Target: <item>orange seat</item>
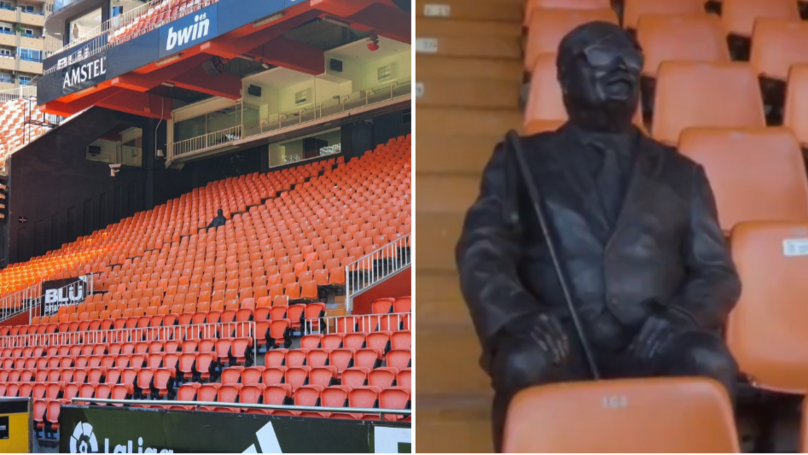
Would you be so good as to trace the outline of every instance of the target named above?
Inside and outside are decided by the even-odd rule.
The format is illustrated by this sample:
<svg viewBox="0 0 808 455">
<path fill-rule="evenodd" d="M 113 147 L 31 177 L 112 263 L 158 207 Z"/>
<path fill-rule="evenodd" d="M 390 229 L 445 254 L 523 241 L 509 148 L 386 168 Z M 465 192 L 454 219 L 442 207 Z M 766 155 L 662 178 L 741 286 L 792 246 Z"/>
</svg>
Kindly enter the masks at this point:
<svg viewBox="0 0 808 455">
<path fill-rule="evenodd" d="M 799 9 L 796 1 L 790 0 L 723 0 L 722 5 L 721 17 L 728 34 L 747 38 L 752 36 L 755 21 L 760 18 L 774 18 L 790 20 L 800 20 Z"/>
<path fill-rule="evenodd" d="M 645 59 L 642 75 L 646 77 L 656 78 L 660 62 L 671 60 L 713 62 L 730 62 L 730 55 L 722 25 L 719 18 L 715 16 L 702 14 L 680 15 L 661 15 L 653 14 L 643 16 L 639 21 L 637 27 L 637 38 L 643 50 Z M 677 2 L 664 2 L 668 4 L 680 4 Z"/>
<path fill-rule="evenodd" d="M 689 127 L 765 127 L 765 122 L 762 99 L 757 78 L 751 66 L 747 63 L 713 63 L 666 61 L 660 65 L 657 79 L 652 133 L 654 138 L 664 143 L 674 144 L 678 142 L 681 131 Z"/>
<path fill-rule="evenodd" d="M 783 124 L 792 129 L 802 148 L 808 148 L 808 64 L 796 64 L 790 68 L 787 85 Z"/>
<path fill-rule="evenodd" d="M 718 128 L 691 128 L 684 131 L 680 140 L 679 151 L 704 167 L 715 197 L 718 210 L 719 222 L 726 233 L 739 222 L 758 220 L 808 220 L 808 181 L 805 174 L 805 165 L 799 145 L 790 130 L 786 128 L 760 128 L 740 129 Z"/>
<path fill-rule="evenodd" d="M 628 29 L 636 29 L 640 18 L 649 15 L 669 15 L 696 14 L 705 15 L 704 0 L 679 0 L 675 1 L 663 0 L 625 0 L 623 11 L 623 26 Z"/>
<path fill-rule="evenodd" d="M 804 312 L 804 292 L 808 291 L 808 282 L 805 278 L 808 267 L 808 258 L 805 240 L 808 236 L 808 222 L 752 222 L 739 224 L 733 229 L 731 237 L 731 252 L 744 288 L 741 297 L 729 318 L 726 334 L 728 345 L 743 372 L 749 375 L 754 386 L 765 389 L 804 395 L 808 389 L 808 356 L 803 348 L 807 335 L 801 323 Z"/>
<path fill-rule="evenodd" d="M 617 17 L 612 9 L 580 10 L 558 9 L 535 9 L 531 14 L 528 30 L 524 62 L 524 68 L 527 73 L 531 73 L 535 67 L 541 55 L 547 53 L 555 54 L 563 37 L 569 32 L 580 25 L 593 21 L 605 21 L 617 24 Z"/>
<path fill-rule="evenodd" d="M 794 64 L 803 63 L 808 63 L 808 46 L 805 45 L 808 40 L 808 24 L 798 20 L 762 18 L 756 21 L 754 27 L 750 57 L 750 61 L 759 76 L 781 81 L 787 80 L 790 67 Z"/>
<path fill-rule="evenodd" d="M 708 452 L 736 453 L 740 451 L 731 404 L 726 392 L 720 384 L 711 380 L 699 378 L 656 378 L 650 379 L 609 380 L 546 385 L 523 390 L 514 397 L 508 409 L 503 440 L 503 451 L 507 453 L 546 452 Z M 569 432 L 574 427 L 579 431 Z"/>
</svg>

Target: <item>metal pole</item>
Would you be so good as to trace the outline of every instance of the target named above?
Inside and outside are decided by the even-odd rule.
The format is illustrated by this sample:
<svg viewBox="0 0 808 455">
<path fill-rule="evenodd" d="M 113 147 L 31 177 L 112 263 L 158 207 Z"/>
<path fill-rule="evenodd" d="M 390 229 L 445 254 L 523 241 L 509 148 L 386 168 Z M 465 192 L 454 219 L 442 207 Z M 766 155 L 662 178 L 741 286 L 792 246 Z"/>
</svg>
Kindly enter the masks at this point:
<svg viewBox="0 0 808 455">
<path fill-rule="evenodd" d="M 506 136 L 507 149 L 516 157 L 516 166 L 520 171 L 522 179 L 525 184 L 532 207 L 537 217 L 548 248 L 555 271 L 564 295 L 565 300 L 580 341 L 591 373 L 594 379 L 600 379 L 600 373 L 595 362 L 592 350 L 579 318 L 576 307 L 573 303 L 566 276 L 558 258 L 554 240 L 549 231 L 542 205 L 542 200 L 537 186 L 529 170 L 521 144 L 521 139 L 516 131 L 510 130 Z M 508 178 L 519 178 L 514 175 L 509 175 Z"/>
</svg>

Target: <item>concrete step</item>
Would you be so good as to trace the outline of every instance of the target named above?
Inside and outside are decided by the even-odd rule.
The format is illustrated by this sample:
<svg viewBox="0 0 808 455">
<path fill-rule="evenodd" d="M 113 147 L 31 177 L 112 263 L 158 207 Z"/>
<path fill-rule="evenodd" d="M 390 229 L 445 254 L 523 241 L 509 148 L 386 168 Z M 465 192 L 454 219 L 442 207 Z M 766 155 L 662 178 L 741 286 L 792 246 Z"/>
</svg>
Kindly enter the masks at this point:
<svg viewBox="0 0 808 455">
<path fill-rule="evenodd" d="M 418 323 L 416 338 L 419 347 L 428 347 L 418 351 L 417 393 L 449 395 L 490 394 L 490 380 L 478 364 L 481 350 L 478 339 L 468 317 L 453 324 Z M 424 305 L 437 304 L 419 299 L 419 310 Z"/>
<path fill-rule="evenodd" d="M 509 129 L 516 128 L 521 131 L 522 121 L 522 113 L 517 109 L 511 109 L 495 110 L 419 107 L 416 116 L 416 148 L 427 141 L 431 133 L 459 137 L 470 134 L 481 135 L 498 135 L 502 138 Z"/>
<path fill-rule="evenodd" d="M 524 0 L 488 1 L 448 0 L 416 0 L 415 12 L 420 21 L 422 17 L 443 18 L 458 20 L 477 20 L 513 22 L 516 27 L 521 26 L 525 9 Z"/>
<path fill-rule="evenodd" d="M 522 62 L 518 59 L 499 59 L 495 60 L 489 59 L 460 58 L 444 57 L 426 54 L 416 54 L 416 79 L 454 79 L 507 81 L 517 84 L 521 83 L 523 76 Z"/>
<path fill-rule="evenodd" d="M 455 20 L 439 18 L 419 18 L 416 22 L 416 37 L 423 37 L 429 36 L 438 37 L 479 38 L 502 37 L 508 37 L 513 38 L 518 42 L 521 38 L 523 34 L 521 24 L 507 23 L 488 21 Z"/>
<path fill-rule="evenodd" d="M 416 285 L 419 302 L 416 314 L 417 323 L 420 329 L 421 324 L 457 324 L 461 323 L 470 325 L 471 321 L 467 307 L 460 291 L 457 272 L 451 271 L 424 269 L 419 267 L 416 273 Z"/>
<path fill-rule="evenodd" d="M 497 143 L 503 139 L 504 134 L 488 135 L 467 134 L 463 135 L 441 135 L 426 133 L 422 137 L 419 131 L 417 155 L 417 166 L 416 171 L 418 176 L 425 174 L 467 174 L 479 177 L 490 158 Z"/>
<path fill-rule="evenodd" d="M 451 20 L 422 18 L 416 22 L 416 54 L 424 54 L 442 56 L 521 60 L 522 56 L 521 41 L 521 28 L 508 23 L 503 23 L 471 21 L 455 21 Z"/>
<path fill-rule="evenodd" d="M 416 103 L 419 108 L 428 106 L 437 107 L 462 108 L 501 109 L 518 108 L 521 88 L 519 84 L 507 81 L 456 79 L 416 78 L 421 88 Z"/>
<path fill-rule="evenodd" d="M 460 235 L 464 214 L 460 213 L 436 213 L 417 210 L 416 227 L 418 234 L 418 241 L 416 245 L 418 268 L 443 271 L 452 271 L 456 270 L 455 259 L 455 247 Z M 420 193 L 419 200 L 425 199 L 426 193 Z"/>
<path fill-rule="evenodd" d="M 477 198 L 479 194 L 480 182 L 480 177 L 473 175 L 464 175 L 426 174 L 417 173 L 418 192 L 425 197 L 418 196 L 416 206 L 419 213 L 429 212 L 448 213 L 459 213 L 464 214 Z"/>
<path fill-rule="evenodd" d="M 416 442 L 418 453 L 484 453 L 493 451 L 490 418 L 491 399 L 487 396 L 449 397 L 438 395 L 432 395 L 422 394 L 418 388 L 416 400 L 417 411 L 416 424 Z"/>
</svg>

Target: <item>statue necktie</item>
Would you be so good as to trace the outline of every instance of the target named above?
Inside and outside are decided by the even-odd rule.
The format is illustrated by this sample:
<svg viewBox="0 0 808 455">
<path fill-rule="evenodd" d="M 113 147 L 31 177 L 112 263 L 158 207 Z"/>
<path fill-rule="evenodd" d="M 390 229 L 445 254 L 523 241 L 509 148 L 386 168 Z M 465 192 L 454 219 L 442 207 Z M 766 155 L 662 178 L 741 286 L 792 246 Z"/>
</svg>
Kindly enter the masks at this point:
<svg viewBox="0 0 808 455">
<path fill-rule="evenodd" d="M 622 186 L 622 180 L 621 169 L 618 160 L 617 152 L 604 147 L 598 147 L 602 153 L 603 159 L 601 168 L 597 176 L 597 186 L 603 208 L 610 226 L 614 226 L 618 217 L 621 204 Z"/>
</svg>

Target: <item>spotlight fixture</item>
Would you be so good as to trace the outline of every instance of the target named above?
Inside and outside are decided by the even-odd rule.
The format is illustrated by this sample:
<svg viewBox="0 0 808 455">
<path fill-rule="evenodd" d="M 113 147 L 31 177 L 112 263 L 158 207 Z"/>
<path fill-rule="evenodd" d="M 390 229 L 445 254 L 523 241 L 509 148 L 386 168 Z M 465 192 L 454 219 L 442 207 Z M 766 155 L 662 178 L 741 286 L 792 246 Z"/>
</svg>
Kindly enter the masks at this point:
<svg viewBox="0 0 808 455">
<path fill-rule="evenodd" d="M 379 38 L 376 32 L 374 31 L 369 32 L 367 48 L 372 52 L 378 51 L 380 47 L 379 44 Z"/>
</svg>

